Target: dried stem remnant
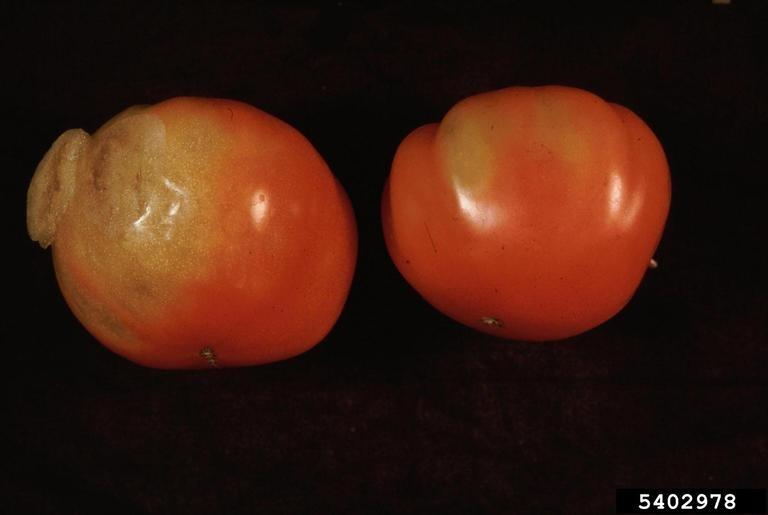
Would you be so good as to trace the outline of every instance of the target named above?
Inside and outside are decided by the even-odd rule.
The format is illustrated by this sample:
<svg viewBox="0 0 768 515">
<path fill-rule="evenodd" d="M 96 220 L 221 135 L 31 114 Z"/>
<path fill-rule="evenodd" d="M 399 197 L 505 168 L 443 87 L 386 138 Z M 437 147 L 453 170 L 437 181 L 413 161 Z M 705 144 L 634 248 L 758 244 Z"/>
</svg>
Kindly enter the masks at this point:
<svg viewBox="0 0 768 515">
<path fill-rule="evenodd" d="M 211 347 L 207 346 L 200 350 L 200 356 L 212 367 L 217 368 L 218 366 L 216 355 L 214 351 Z"/>
<path fill-rule="evenodd" d="M 481 322 L 486 325 L 490 327 L 495 327 L 499 328 L 504 326 L 501 320 L 497 318 L 485 316 L 481 318 Z"/>
</svg>

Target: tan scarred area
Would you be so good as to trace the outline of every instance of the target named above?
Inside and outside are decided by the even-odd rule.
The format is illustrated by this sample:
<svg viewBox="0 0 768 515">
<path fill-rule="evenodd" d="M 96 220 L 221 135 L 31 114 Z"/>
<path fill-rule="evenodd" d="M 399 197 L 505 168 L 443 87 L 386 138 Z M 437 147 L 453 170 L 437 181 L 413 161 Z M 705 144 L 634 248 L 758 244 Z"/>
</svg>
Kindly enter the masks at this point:
<svg viewBox="0 0 768 515">
<path fill-rule="evenodd" d="M 574 108 L 574 99 L 545 88 L 516 88 L 482 94 L 460 102 L 449 111 L 440 124 L 435 140 L 436 150 L 444 170 L 453 186 L 467 194 L 478 194 L 492 185 L 498 173 L 515 174 L 515 162 L 509 160 L 508 155 L 524 156 L 525 160 L 518 163 L 521 169 L 533 161 L 545 162 L 556 156 L 566 167 L 577 168 L 588 159 L 592 151 L 589 138 L 585 138 L 579 115 Z M 574 90 L 573 94 L 586 98 L 607 108 L 602 100 L 586 92 Z"/>
<path fill-rule="evenodd" d="M 591 139 L 585 136 L 586 132 L 584 127 L 579 126 L 584 124 L 583 119 L 573 110 L 573 98 L 554 94 L 548 94 L 546 89 L 537 95 L 537 100 L 533 105 L 535 106 L 533 139 L 540 146 L 542 151 L 558 157 L 569 168 L 578 169 L 593 150 L 590 147 Z M 605 105 L 602 100 L 585 92 L 578 92 L 578 96 L 587 96 L 592 97 L 592 101 Z"/>
<path fill-rule="evenodd" d="M 200 120 L 189 120 L 184 127 L 168 128 L 164 120 L 149 108 L 134 107 L 115 117 L 92 136 L 81 130 L 67 131 L 55 142 L 38 167 L 28 193 L 28 227 L 30 236 L 44 247 L 53 245 L 56 270 L 65 298 L 89 330 L 118 347 L 132 346 L 141 338 L 135 334 L 136 328 L 124 327 L 141 319 L 146 325 L 159 318 L 179 287 L 206 274 L 212 244 L 213 207 L 205 194 L 212 186 L 211 165 L 222 148 L 215 133 Z"/>
<path fill-rule="evenodd" d="M 498 132 L 506 128 L 495 110 L 493 102 L 474 106 L 460 103 L 447 114 L 438 129 L 436 136 L 436 149 L 449 180 L 458 189 L 479 190 L 488 184 L 497 165 L 496 161 L 497 157 L 494 153 L 494 143 L 499 136 Z"/>
<path fill-rule="evenodd" d="M 59 221 L 65 212 L 74 195 L 75 175 L 80 157 L 87 146 L 89 135 L 80 129 L 73 129 L 65 132 L 55 141 L 38 166 L 28 189 L 27 204 L 27 224 L 30 237 L 44 248 L 50 246 L 54 239 Z"/>
</svg>

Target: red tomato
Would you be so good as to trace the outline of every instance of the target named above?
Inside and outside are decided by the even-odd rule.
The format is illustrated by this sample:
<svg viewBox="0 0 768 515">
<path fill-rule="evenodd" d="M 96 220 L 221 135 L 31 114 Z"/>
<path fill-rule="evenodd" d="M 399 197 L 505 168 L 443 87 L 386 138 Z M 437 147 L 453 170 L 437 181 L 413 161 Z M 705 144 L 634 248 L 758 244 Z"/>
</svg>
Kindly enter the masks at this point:
<svg viewBox="0 0 768 515">
<path fill-rule="evenodd" d="M 55 270 L 64 298 L 85 327 L 109 349 L 137 363 L 160 368 L 193 368 L 238 366 L 271 362 L 299 354 L 323 339 L 339 316 L 349 290 L 356 260 L 357 238 L 354 217 L 348 197 L 311 144 L 291 126 L 249 105 L 229 100 L 178 98 L 147 107 L 134 107 L 118 115 L 91 136 L 78 129 L 64 133 L 45 156 L 31 182 L 28 197 L 28 225 L 31 237 L 45 246 L 52 244 Z"/>
<path fill-rule="evenodd" d="M 586 91 L 558 86 L 529 88 L 515 87 L 469 97 L 452 108 L 440 123 L 419 127 L 400 144 L 382 200 L 383 231 L 391 258 L 407 281 L 434 307 L 456 320 L 474 328 L 503 337 L 527 340 L 560 339 L 583 332 L 609 319 L 627 303 L 638 286 L 661 237 L 670 202 L 670 179 L 663 149 L 651 130 L 627 108 L 606 102 Z"/>
</svg>

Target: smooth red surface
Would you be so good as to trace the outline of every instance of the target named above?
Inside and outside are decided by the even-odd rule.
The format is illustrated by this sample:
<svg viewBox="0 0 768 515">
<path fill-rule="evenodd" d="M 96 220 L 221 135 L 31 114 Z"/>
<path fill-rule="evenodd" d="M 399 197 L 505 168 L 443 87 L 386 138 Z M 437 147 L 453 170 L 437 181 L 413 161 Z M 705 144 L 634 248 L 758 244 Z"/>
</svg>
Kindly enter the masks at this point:
<svg viewBox="0 0 768 515">
<path fill-rule="evenodd" d="M 530 340 L 560 339 L 582 332 L 608 320 L 627 303 L 638 286 L 660 239 L 670 204 L 670 179 L 663 149 L 650 129 L 629 109 L 605 102 L 587 91 L 558 86 L 530 88 L 510 88 L 471 97 L 454 106 L 441 122 L 420 127 L 404 140 L 397 151 L 382 201 L 383 230 L 391 257 L 406 280 L 434 307 L 466 325 L 503 337 Z"/>
</svg>

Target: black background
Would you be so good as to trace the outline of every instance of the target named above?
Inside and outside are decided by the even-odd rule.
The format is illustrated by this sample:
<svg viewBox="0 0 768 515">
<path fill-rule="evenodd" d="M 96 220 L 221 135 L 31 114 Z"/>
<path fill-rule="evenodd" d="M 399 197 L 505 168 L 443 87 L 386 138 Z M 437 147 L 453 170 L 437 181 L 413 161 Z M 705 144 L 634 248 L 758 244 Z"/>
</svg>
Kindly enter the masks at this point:
<svg viewBox="0 0 768 515">
<path fill-rule="evenodd" d="M 182 8 L 163 3 L 142 7 L 11 4 L 2 17 L 2 192 L 5 269 L 3 321 L 3 447 L 0 510 L 9 513 L 612 513 L 616 487 L 765 487 L 768 482 L 768 300 L 766 296 L 766 58 L 757 45 L 767 22 L 765 4 L 735 1 L 730 5 L 690 2 L 543 5 L 532 2 L 496 2 L 489 5 L 333 2 L 318 6 L 199 3 Z M 58 292 L 49 254 L 27 239 L 23 215 L 26 186 L 39 159 L 61 131 L 78 126 L 91 132 L 123 108 L 183 94 L 234 98 L 250 103 L 294 125 L 312 141 L 349 192 L 359 221 L 360 251 L 355 281 L 344 313 L 326 340 L 301 357 L 267 366 L 213 371 L 159 371 L 136 366 L 101 347 L 75 320 Z M 629 306 L 603 326 L 563 342 L 540 344 L 501 341 L 466 329 L 431 309 L 400 277 L 387 256 L 380 230 L 379 197 L 396 145 L 413 127 L 437 120 L 461 97 L 507 85 L 565 84 L 584 88 L 633 109 L 653 128 L 667 151 L 673 182 L 672 210 L 657 256 L 661 268 L 648 274 Z"/>
</svg>

